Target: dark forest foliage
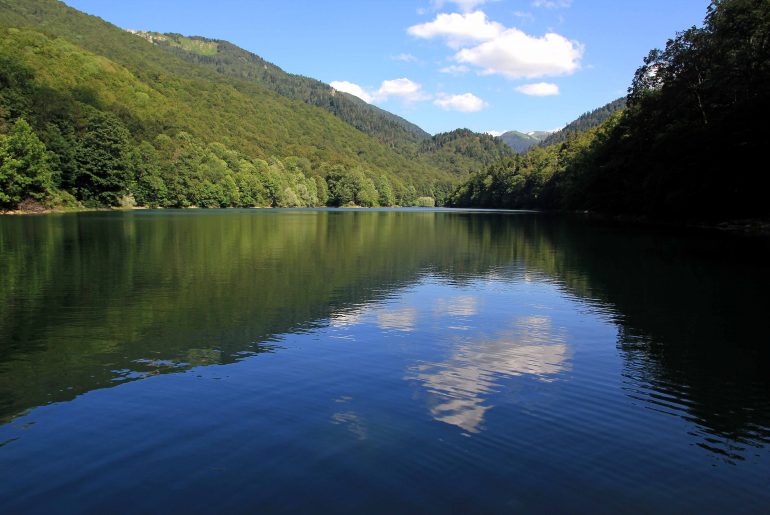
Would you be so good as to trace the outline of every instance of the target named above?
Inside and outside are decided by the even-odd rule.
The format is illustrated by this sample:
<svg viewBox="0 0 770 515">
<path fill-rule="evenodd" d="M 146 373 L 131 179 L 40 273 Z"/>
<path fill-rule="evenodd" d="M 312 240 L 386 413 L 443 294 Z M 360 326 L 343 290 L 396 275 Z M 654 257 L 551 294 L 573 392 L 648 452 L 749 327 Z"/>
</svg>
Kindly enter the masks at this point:
<svg viewBox="0 0 770 515">
<path fill-rule="evenodd" d="M 624 97 L 615 100 L 603 106 L 583 114 L 560 130 L 550 134 L 539 142 L 541 146 L 548 146 L 559 143 L 565 142 L 569 137 L 599 126 L 611 117 L 615 113 L 626 107 L 626 98 Z"/>
<path fill-rule="evenodd" d="M 523 207 L 596 211 L 665 217 L 707 219 L 764 216 L 770 215 L 766 194 L 770 180 L 763 164 L 767 139 L 770 105 L 770 4 L 765 0 L 714 0 L 709 7 L 703 28 L 686 29 L 667 42 L 664 50 L 652 50 L 636 73 L 627 100 L 628 107 L 597 128 L 568 137 L 563 143 L 531 150 L 527 155 L 498 163 L 471 178 L 454 192 L 452 201 L 456 205 Z"/>
</svg>

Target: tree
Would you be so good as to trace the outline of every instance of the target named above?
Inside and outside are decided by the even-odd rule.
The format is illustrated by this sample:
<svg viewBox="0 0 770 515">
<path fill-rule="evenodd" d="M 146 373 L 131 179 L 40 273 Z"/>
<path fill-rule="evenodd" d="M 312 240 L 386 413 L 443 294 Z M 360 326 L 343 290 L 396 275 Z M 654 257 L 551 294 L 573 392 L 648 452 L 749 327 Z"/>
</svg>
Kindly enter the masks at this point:
<svg viewBox="0 0 770 515">
<path fill-rule="evenodd" d="M 329 190 L 326 180 L 320 176 L 316 176 L 314 179 L 316 183 L 317 194 L 319 205 L 323 206 L 327 205 L 330 199 Z"/>
<path fill-rule="evenodd" d="M 379 205 L 384 206 L 392 206 L 396 204 L 396 201 L 394 192 L 390 182 L 386 175 L 381 175 L 376 185 L 376 188 L 379 193 Z"/>
<path fill-rule="evenodd" d="M 127 192 L 131 178 L 128 154 L 129 133 L 120 120 L 113 114 L 94 110 L 89 117 L 85 130 L 77 150 L 76 195 L 80 199 L 103 205 L 118 205 L 121 197 Z"/>
<path fill-rule="evenodd" d="M 356 185 L 355 204 L 365 207 L 374 207 L 378 206 L 379 194 L 372 180 L 361 172 L 354 173 L 354 177 Z"/>
<path fill-rule="evenodd" d="M 333 166 L 327 177 L 328 187 L 331 204 L 338 206 L 343 206 L 354 202 L 356 190 L 355 185 L 349 173 L 340 166 Z"/>
<path fill-rule="evenodd" d="M 150 143 L 143 141 L 139 146 L 132 150 L 130 157 L 134 180 L 130 189 L 139 205 L 154 206 L 165 205 L 168 201 L 168 189 L 163 179 L 157 151 Z"/>
<path fill-rule="evenodd" d="M 49 158 L 46 148 L 29 125 L 24 119 L 19 118 L 14 124 L 9 135 L 0 137 L 0 206 L 6 209 L 13 209 L 23 200 L 27 198 L 42 200 L 49 194 L 53 187 L 52 174 L 49 163 Z"/>
</svg>

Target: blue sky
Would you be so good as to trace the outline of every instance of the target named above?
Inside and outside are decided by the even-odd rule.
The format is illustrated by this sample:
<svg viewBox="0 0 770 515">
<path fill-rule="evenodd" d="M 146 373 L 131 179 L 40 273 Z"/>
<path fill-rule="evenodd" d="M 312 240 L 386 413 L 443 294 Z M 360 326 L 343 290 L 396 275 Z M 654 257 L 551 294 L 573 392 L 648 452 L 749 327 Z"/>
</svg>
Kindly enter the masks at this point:
<svg viewBox="0 0 770 515">
<path fill-rule="evenodd" d="M 125 28 L 198 35 L 230 41 L 269 60 L 289 72 L 310 76 L 354 93 L 379 106 L 404 117 L 433 133 L 465 127 L 478 131 L 547 130 L 559 128 L 579 115 L 625 94 L 636 68 L 651 48 L 660 47 L 679 30 L 701 24 L 709 2 L 705 0 L 345 0 L 136 0 L 117 2 L 98 0 L 66 0 L 67 4 Z"/>
</svg>

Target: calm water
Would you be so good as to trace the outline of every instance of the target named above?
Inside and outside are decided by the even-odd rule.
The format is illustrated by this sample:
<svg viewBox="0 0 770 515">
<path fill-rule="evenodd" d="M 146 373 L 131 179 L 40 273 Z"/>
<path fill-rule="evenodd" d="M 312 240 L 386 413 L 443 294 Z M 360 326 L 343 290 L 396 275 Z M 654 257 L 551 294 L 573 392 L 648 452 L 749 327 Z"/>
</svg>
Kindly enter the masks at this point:
<svg viewBox="0 0 770 515">
<path fill-rule="evenodd" d="M 0 513 L 240 512 L 281 511 L 368 513 L 439 512 L 767 512 L 770 508 L 770 246 L 767 239 L 707 232 L 678 232 L 611 226 L 534 214 L 430 211 L 229 210 L 108 213 L 0 218 Z"/>
</svg>

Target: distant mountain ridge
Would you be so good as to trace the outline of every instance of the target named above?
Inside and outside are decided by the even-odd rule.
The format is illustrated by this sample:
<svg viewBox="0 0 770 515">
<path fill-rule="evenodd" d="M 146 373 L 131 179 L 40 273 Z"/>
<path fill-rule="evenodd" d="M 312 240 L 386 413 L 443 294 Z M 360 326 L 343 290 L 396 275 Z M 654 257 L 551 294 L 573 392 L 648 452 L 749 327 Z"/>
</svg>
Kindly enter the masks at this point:
<svg viewBox="0 0 770 515">
<path fill-rule="evenodd" d="M 498 137 L 505 143 L 519 153 L 524 152 L 533 146 L 539 143 L 551 133 L 544 131 L 536 131 L 528 133 L 513 130 L 504 133 Z"/>
<path fill-rule="evenodd" d="M 606 121 L 615 113 L 625 108 L 626 104 L 626 98 L 622 97 L 594 110 L 585 113 L 574 120 L 558 131 L 534 131 L 526 133 L 514 130 L 508 131 L 500 135 L 499 138 L 518 153 L 523 153 L 536 145 L 544 147 L 566 141 L 569 137 L 597 127 Z"/>
<path fill-rule="evenodd" d="M 539 146 L 547 146 L 566 141 L 569 137 L 588 130 L 598 127 L 610 118 L 612 115 L 626 107 L 626 96 L 615 100 L 603 106 L 583 114 L 560 130 L 552 133 L 541 139 Z"/>
</svg>

